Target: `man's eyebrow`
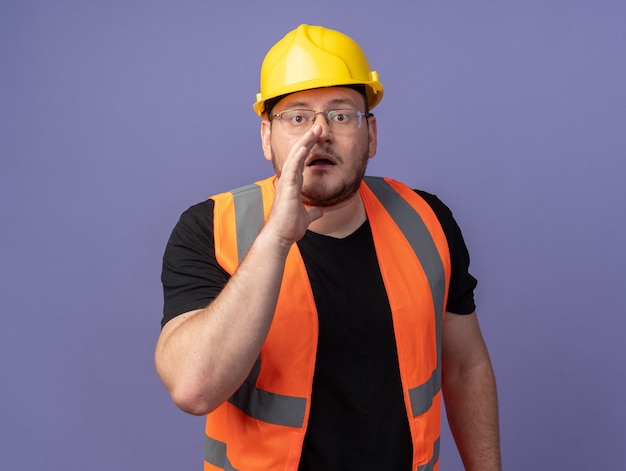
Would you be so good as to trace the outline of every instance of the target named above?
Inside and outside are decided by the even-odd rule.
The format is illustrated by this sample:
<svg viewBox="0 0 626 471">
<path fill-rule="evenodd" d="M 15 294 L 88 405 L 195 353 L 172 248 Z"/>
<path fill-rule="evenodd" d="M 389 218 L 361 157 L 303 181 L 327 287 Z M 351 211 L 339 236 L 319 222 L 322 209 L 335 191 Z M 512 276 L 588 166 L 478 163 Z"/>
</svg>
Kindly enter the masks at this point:
<svg viewBox="0 0 626 471">
<path fill-rule="evenodd" d="M 346 105 L 357 106 L 350 98 L 337 98 L 328 102 L 327 104 L 331 109 L 339 105 Z M 285 109 L 289 109 L 302 108 L 310 109 L 309 107 L 311 106 L 308 102 L 299 100 L 294 100 L 296 101 L 286 103 Z"/>
<path fill-rule="evenodd" d="M 292 101 L 294 102 L 289 102 L 285 105 L 288 105 L 284 108 L 291 109 L 297 107 L 304 107 L 308 106 L 307 102 L 301 101 Z"/>
<path fill-rule="evenodd" d="M 356 104 L 352 99 L 348 98 L 340 98 L 332 100 L 328 104 L 334 107 L 338 105 L 350 105 L 356 107 L 358 106 Z"/>
</svg>

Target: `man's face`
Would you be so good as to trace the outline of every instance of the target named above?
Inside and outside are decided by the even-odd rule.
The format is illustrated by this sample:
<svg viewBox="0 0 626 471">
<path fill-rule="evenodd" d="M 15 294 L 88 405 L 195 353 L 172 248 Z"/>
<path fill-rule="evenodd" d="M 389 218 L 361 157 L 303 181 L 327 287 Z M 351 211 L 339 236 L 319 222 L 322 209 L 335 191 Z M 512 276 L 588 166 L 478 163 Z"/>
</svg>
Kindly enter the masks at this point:
<svg viewBox="0 0 626 471">
<path fill-rule="evenodd" d="M 306 158 L 303 176 L 302 200 L 306 205 L 327 207 L 336 205 L 352 197 L 356 192 L 365 173 L 368 159 L 374 157 L 376 150 L 376 122 L 374 117 L 362 118 L 360 127 L 348 126 L 339 130 L 331 128 L 321 113 L 316 118 L 315 123 L 322 127 L 322 133 Z M 323 88 L 293 93 L 279 101 L 272 111 L 272 115 L 288 110 L 302 109 L 318 111 L 326 111 L 338 109 L 365 111 L 365 98 L 355 90 L 347 88 Z M 289 131 L 276 118 L 271 122 L 265 118 L 262 123 L 261 132 L 264 156 L 273 163 L 276 174 L 280 177 L 282 167 L 294 144 L 302 136 Z"/>
</svg>

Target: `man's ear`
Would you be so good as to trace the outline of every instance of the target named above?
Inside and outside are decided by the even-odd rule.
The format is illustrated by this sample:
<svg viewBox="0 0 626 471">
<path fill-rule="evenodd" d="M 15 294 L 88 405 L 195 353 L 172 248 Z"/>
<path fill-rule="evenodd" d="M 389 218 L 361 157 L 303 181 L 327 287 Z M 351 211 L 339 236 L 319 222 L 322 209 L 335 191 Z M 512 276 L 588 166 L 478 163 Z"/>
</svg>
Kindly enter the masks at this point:
<svg viewBox="0 0 626 471">
<path fill-rule="evenodd" d="M 260 133 L 261 137 L 262 147 L 265 159 L 272 162 L 271 141 L 271 130 L 272 124 L 268 119 L 264 118 L 261 123 Z"/>
<path fill-rule="evenodd" d="M 376 155 L 377 147 L 377 125 L 376 118 L 373 114 L 368 118 L 368 138 L 369 148 L 368 157 L 372 158 Z"/>
</svg>

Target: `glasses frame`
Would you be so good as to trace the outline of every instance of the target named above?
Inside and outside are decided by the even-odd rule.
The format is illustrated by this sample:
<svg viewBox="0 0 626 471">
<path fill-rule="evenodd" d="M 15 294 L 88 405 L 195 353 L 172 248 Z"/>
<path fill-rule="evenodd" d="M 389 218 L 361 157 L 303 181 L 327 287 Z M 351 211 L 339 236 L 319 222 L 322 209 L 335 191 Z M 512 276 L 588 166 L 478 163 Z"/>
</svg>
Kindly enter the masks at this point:
<svg viewBox="0 0 626 471">
<path fill-rule="evenodd" d="M 336 113 L 344 111 L 355 112 L 357 120 L 357 126 L 353 129 L 357 129 L 361 127 L 362 119 L 366 119 L 373 115 L 368 112 L 363 112 L 357 109 L 351 108 L 341 108 L 324 111 L 318 111 L 307 109 L 295 108 L 297 109 L 289 109 L 273 114 L 269 118 L 270 122 L 277 118 L 283 128 L 288 132 L 295 131 L 296 134 L 302 134 L 310 129 L 313 125 L 319 114 L 323 115 L 328 126 L 335 132 L 338 128 L 332 125 L 331 124 L 331 118 L 329 118 L 329 114 Z M 301 126 L 291 127 L 283 125 L 283 114 L 293 112 L 299 112 L 313 113 L 312 118 L 308 120 L 309 126 Z M 351 129 L 347 125 L 346 130 Z M 341 123 L 336 123 L 340 125 L 341 127 Z"/>
</svg>

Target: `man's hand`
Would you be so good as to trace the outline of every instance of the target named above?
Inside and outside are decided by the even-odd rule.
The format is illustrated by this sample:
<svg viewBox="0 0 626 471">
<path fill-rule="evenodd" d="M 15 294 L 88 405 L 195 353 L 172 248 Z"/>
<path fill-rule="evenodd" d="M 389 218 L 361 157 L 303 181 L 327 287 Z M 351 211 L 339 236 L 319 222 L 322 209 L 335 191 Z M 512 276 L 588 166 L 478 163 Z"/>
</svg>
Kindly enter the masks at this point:
<svg viewBox="0 0 626 471">
<path fill-rule="evenodd" d="M 283 164 L 276 186 L 276 194 L 272 209 L 265 229 L 274 235 L 288 248 L 303 237 L 309 225 L 324 214 L 320 207 L 305 206 L 302 202 L 301 196 L 303 181 L 304 162 L 323 131 L 320 125 L 314 125 L 310 130 L 306 132 L 294 146 L 289 155 Z"/>
</svg>

